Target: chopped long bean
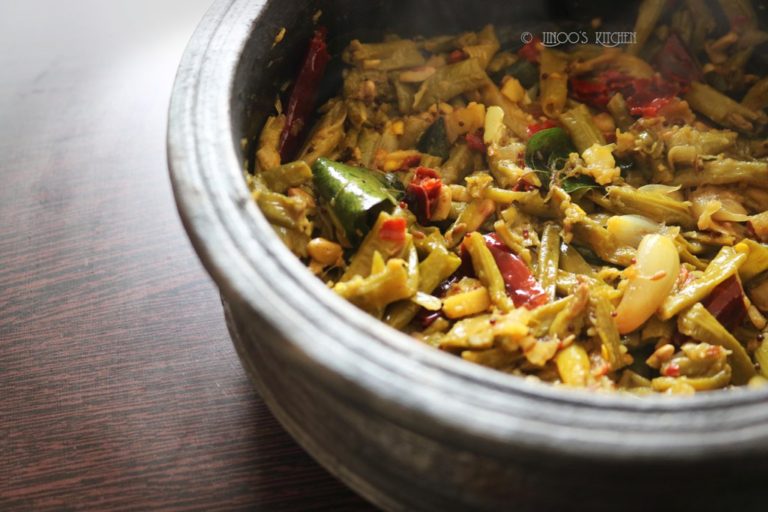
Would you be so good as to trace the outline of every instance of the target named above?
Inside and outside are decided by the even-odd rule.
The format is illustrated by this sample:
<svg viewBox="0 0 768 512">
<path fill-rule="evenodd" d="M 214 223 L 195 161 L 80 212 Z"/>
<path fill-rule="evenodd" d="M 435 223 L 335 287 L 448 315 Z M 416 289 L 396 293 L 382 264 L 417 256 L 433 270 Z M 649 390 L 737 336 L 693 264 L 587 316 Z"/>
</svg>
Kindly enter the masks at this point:
<svg viewBox="0 0 768 512">
<path fill-rule="evenodd" d="M 479 233 L 474 232 L 466 238 L 465 247 L 471 258 L 473 267 L 479 278 L 488 290 L 492 301 L 501 311 L 508 311 L 515 308 L 513 302 L 507 294 L 504 280 L 492 254 L 488 248 L 484 239 Z"/>
<path fill-rule="evenodd" d="M 678 317 L 678 328 L 682 333 L 700 341 L 724 347 L 732 353 L 727 357 L 733 369 L 733 379 L 736 384 L 745 384 L 756 374 L 755 367 L 745 349 L 732 334 L 709 313 L 704 306 L 699 303 L 693 306 Z"/>
<path fill-rule="evenodd" d="M 685 309 L 695 304 L 712 292 L 715 287 L 738 272 L 739 268 L 747 260 L 748 249 L 746 245 L 738 248 L 723 247 L 718 254 L 709 264 L 702 276 L 688 284 L 675 294 L 667 298 L 659 309 L 659 315 L 661 319 L 668 319 Z"/>
</svg>

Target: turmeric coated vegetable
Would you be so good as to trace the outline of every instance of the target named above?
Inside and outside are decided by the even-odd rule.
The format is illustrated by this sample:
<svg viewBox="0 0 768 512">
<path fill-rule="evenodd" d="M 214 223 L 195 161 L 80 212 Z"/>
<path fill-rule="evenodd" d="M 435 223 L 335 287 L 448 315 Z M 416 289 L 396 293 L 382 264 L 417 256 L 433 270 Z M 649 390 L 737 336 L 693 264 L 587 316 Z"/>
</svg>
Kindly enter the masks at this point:
<svg viewBox="0 0 768 512">
<path fill-rule="evenodd" d="M 670 318 L 684 309 L 696 303 L 705 297 L 719 284 L 737 272 L 742 263 L 746 260 L 748 247 L 744 245 L 736 248 L 723 247 L 718 254 L 710 263 L 702 276 L 683 287 L 679 292 L 666 298 L 660 308 L 660 318 L 665 319 Z"/>
<path fill-rule="evenodd" d="M 678 327 L 680 332 L 697 340 L 724 347 L 731 352 L 728 358 L 733 370 L 734 383 L 738 385 L 746 384 L 756 373 L 755 367 L 745 349 L 731 333 L 726 329 L 700 304 L 696 304 L 678 317 Z"/>
<path fill-rule="evenodd" d="M 508 311 L 514 308 L 514 304 L 507 294 L 504 280 L 491 251 L 487 247 L 483 236 L 476 232 L 472 232 L 465 240 L 465 247 L 471 258 L 472 264 L 478 277 L 488 290 L 489 295 L 494 304 L 502 311 Z"/>
</svg>

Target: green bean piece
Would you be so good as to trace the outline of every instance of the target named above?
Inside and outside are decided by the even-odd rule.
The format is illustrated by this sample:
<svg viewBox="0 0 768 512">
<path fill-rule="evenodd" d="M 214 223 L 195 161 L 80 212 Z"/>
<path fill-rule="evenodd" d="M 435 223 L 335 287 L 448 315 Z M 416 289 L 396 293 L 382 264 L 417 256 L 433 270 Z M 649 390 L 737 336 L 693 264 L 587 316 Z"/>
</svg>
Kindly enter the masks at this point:
<svg viewBox="0 0 768 512">
<path fill-rule="evenodd" d="M 394 258 L 387 261 L 383 270 L 367 277 L 357 276 L 348 281 L 337 283 L 333 289 L 338 294 L 375 317 L 380 318 L 385 307 L 391 303 L 412 296 L 417 290 L 411 286 L 406 262 L 398 258 Z"/>
<path fill-rule="evenodd" d="M 523 351 L 510 351 L 503 348 L 492 348 L 485 350 L 466 350 L 461 353 L 461 357 L 466 360 L 488 367 L 503 370 L 507 368 L 511 368 L 525 357 Z"/>
<path fill-rule="evenodd" d="M 575 318 L 576 314 L 572 314 L 573 306 L 576 301 L 575 294 L 540 306 L 531 311 L 529 320 L 530 332 L 534 337 L 539 338 L 543 337 L 549 334 L 555 334 L 562 333 L 563 328 L 568 319 L 565 317 Z"/>
<path fill-rule="evenodd" d="M 472 171 L 473 158 L 472 152 L 465 143 L 457 143 L 450 150 L 448 158 L 441 168 L 442 178 L 444 184 L 455 184 L 460 182 L 468 173 Z"/>
<path fill-rule="evenodd" d="M 525 245 L 525 240 L 521 234 L 512 231 L 507 223 L 502 220 L 497 220 L 494 224 L 494 231 L 503 242 L 516 254 L 521 257 L 528 266 L 531 266 L 532 262 L 531 252 Z"/>
<path fill-rule="evenodd" d="M 442 35 L 428 38 L 423 41 L 423 48 L 431 53 L 443 53 L 448 52 L 457 48 L 457 41 L 458 37 L 454 35 Z"/>
<path fill-rule="evenodd" d="M 474 230 L 465 240 L 464 247 L 469 253 L 471 258 L 473 267 L 479 279 L 488 290 L 491 300 L 501 311 L 506 312 L 514 309 L 514 304 L 506 292 L 505 284 L 504 280 L 492 254 L 488 248 L 482 235 Z"/>
<path fill-rule="evenodd" d="M 642 215 L 660 223 L 678 224 L 687 229 L 695 228 L 696 220 L 691 211 L 690 203 L 676 200 L 668 195 L 660 192 L 639 190 L 629 186 L 608 186 L 604 196 L 597 192 L 591 192 L 588 197 L 592 201 L 611 212 L 618 214 L 631 214 Z"/>
<path fill-rule="evenodd" d="M 582 153 L 593 145 L 596 144 L 604 145 L 606 142 L 601 132 L 594 123 L 590 112 L 586 105 L 581 104 L 563 113 L 559 116 L 560 121 L 568 132 L 578 152 Z"/>
<path fill-rule="evenodd" d="M 375 223 L 358 248 L 341 278 L 340 282 L 348 281 L 356 276 L 366 277 L 370 274 L 374 253 L 379 252 L 385 260 L 391 258 L 403 256 L 404 252 L 412 237 L 411 233 L 406 233 L 405 241 L 387 239 L 380 236 L 381 230 L 384 223 L 396 217 L 382 211 Z"/>
<path fill-rule="evenodd" d="M 425 293 L 432 293 L 437 286 L 456 271 L 461 263 L 461 259 L 444 247 L 436 247 L 418 266 L 419 277 L 418 290 Z M 385 322 L 396 329 L 404 329 L 419 311 L 420 306 L 410 301 L 402 301 L 392 305 L 386 313 Z"/>
<path fill-rule="evenodd" d="M 747 258 L 739 270 L 739 275 L 742 281 L 746 283 L 758 275 L 768 270 L 768 245 L 757 242 L 751 239 L 745 238 L 742 242 L 750 249 Z"/>
<path fill-rule="evenodd" d="M 406 114 L 410 112 L 413 105 L 415 94 L 415 90 L 410 84 L 406 84 L 397 80 L 393 80 L 394 87 L 398 108 L 401 113 Z"/>
<path fill-rule="evenodd" d="M 504 205 L 515 203 L 524 203 L 529 201 L 536 196 L 540 196 L 537 192 L 509 190 L 509 189 L 494 187 L 491 186 L 484 190 L 484 197 L 491 199 L 495 202 Z"/>
<path fill-rule="evenodd" d="M 481 31 L 477 32 L 477 40 L 476 44 L 467 45 L 463 46 L 463 51 L 471 58 L 477 59 L 483 69 L 487 68 L 490 62 L 500 47 L 493 25 L 488 24 Z"/>
<path fill-rule="evenodd" d="M 334 98 L 330 103 L 332 105 L 328 111 L 312 129 L 299 155 L 299 159 L 304 161 L 311 166 L 321 157 L 329 157 L 344 139 L 344 123 L 347 117 L 347 108 L 344 102 Z"/>
<path fill-rule="evenodd" d="M 664 0 L 644 0 L 640 6 L 634 29 L 636 45 L 629 45 L 628 52 L 631 54 L 638 54 L 654 30 L 667 2 Z"/>
<path fill-rule="evenodd" d="M 613 118 L 617 127 L 624 131 L 628 130 L 635 120 L 631 117 L 625 99 L 621 93 L 616 93 L 611 98 L 606 106 Z"/>
<path fill-rule="evenodd" d="M 575 343 L 560 351 L 556 356 L 555 361 L 561 381 L 567 385 L 578 387 L 583 387 L 587 385 L 590 377 L 590 362 L 588 354 L 585 348 L 579 344 Z"/>
<path fill-rule="evenodd" d="M 701 303 L 697 303 L 678 316 L 678 328 L 680 332 L 699 341 L 721 346 L 730 351 L 728 360 L 733 370 L 733 382 L 737 385 L 746 384 L 750 378 L 756 375 L 755 367 L 745 349 L 738 341 Z"/>
<path fill-rule="evenodd" d="M 650 379 L 649 379 L 630 369 L 623 370 L 623 372 L 618 384 L 619 388 L 627 389 L 644 388 L 650 388 L 652 384 Z"/>
<path fill-rule="evenodd" d="M 768 107 L 768 76 L 760 80 L 753 85 L 742 100 L 742 105 L 751 110 L 760 110 Z"/>
<path fill-rule="evenodd" d="M 560 247 L 560 255 L 559 264 L 561 269 L 567 272 L 584 275 L 595 279 L 595 271 L 578 251 L 568 244 L 562 243 Z"/>
<path fill-rule="evenodd" d="M 550 301 L 554 300 L 556 291 L 556 285 L 560 254 L 560 238 L 558 226 L 553 223 L 547 223 L 542 231 L 541 242 L 538 258 L 537 277 L 539 282 L 547 294 Z"/>
<path fill-rule="evenodd" d="M 290 162 L 274 168 L 265 171 L 261 173 L 261 177 L 269 188 L 274 191 L 280 193 L 284 193 L 288 188 L 295 187 L 309 182 L 313 176 L 310 167 L 303 161 L 298 161 Z"/>
<path fill-rule="evenodd" d="M 707 268 L 707 264 L 701 260 L 693 253 L 694 247 L 689 241 L 685 239 L 681 234 L 674 238 L 674 242 L 679 252 L 681 262 L 689 263 L 699 270 L 703 270 Z"/>
<path fill-rule="evenodd" d="M 517 193 L 510 191 L 516 194 L 512 200 L 516 205 L 520 211 L 526 214 L 544 219 L 553 219 L 558 218 L 560 212 L 552 201 L 548 201 L 537 191 Z M 506 201 L 501 201 L 501 203 L 506 203 Z"/>
<path fill-rule="evenodd" d="M 358 141 L 358 147 L 360 151 L 360 162 L 362 166 L 367 167 L 371 166 L 377 149 L 378 149 L 381 141 L 381 134 L 371 128 L 363 127 L 360 133 Z"/>
<path fill-rule="evenodd" d="M 609 300 L 613 301 L 621 297 L 622 292 L 608 285 L 604 282 L 595 278 L 584 275 L 580 275 L 562 270 L 558 271 L 557 286 L 557 292 L 565 295 L 569 295 L 575 292 L 575 291 L 581 283 L 587 283 L 590 289 L 603 295 Z"/>
<path fill-rule="evenodd" d="M 529 136 L 527 130 L 529 123 L 529 115 L 516 104 L 503 95 L 497 86 L 486 76 L 486 83 L 479 89 L 481 101 L 488 106 L 496 106 L 501 107 L 504 113 L 503 122 L 516 136 L 524 140 L 528 139 Z"/>
<path fill-rule="evenodd" d="M 422 258 L 426 258 L 431 253 L 447 246 L 446 241 L 439 228 L 434 226 L 427 227 L 416 224 L 411 226 L 411 233 L 413 234 L 414 244 L 419 254 Z"/>
<path fill-rule="evenodd" d="M 461 320 L 455 323 L 448 333 L 445 334 L 440 341 L 440 348 L 444 349 L 448 348 L 452 349 L 459 348 L 477 350 L 484 350 L 492 348 L 494 339 L 493 331 L 490 328 L 490 315 L 480 315 Z"/>
<path fill-rule="evenodd" d="M 477 59 L 470 58 L 459 62 L 438 68 L 436 72 L 425 81 L 417 92 L 414 101 L 414 109 L 418 111 L 424 111 L 432 105 L 441 101 L 446 101 L 460 94 L 482 87 L 489 79 Z"/>
<path fill-rule="evenodd" d="M 489 199 L 485 198 L 473 199 L 461 212 L 451 228 L 448 231 L 445 236 L 447 243 L 452 247 L 459 243 L 464 235 L 469 232 L 477 230 L 495 210 L 495 203 Z"/>
<path fill-rule="evenodd" d="M 262 171 L 281 165 L 281 159 L 279 151 L 280 136 L 286 121 L 285 115 L 269 116 L 266 122 L 259 137 L 258 146 L 256 153 L 255 167 L 256 171 Z"/>
<path fill-rule="evenodd" d="M 701 170 L 687 170 L 676 173 L 671 184 L 689 188 L 707 185 L 726 185 L 738 183 L 748 185 L 763 186 L 768 180 L 768 162 L 762 161 L 741 161 L 728 158 L 717 158 L 719 159 L 704 162 Z"/>
<path fill-rule="evenodd" d="M 364 68 L 388 71 L 389 70 L 420 66 L 424 64 L 425 60 L 414 40 L 404 39 L 399 39 L 380 43 L 364 44 L 357 40 L 353 40 L 343 54 L 344 60 L 351 64 L 355 64 Z"/>
<path fill-rule="evenodd" d="M 585 216 L 574 225 L 574 231 L 575 240 L 581 244 L 589 246 L 600 259 L 618 265 L 625 266 L 629 266 L 635 256 L 636 252 L 633 248 L 626 246 L 620 246 L 609 232 L 597 222 Z"/>
<path fill-rule="evenodd" d="M 308 255 L 307 246 L 310 241 L 310 237 L 305 233 L 294 229 L 290 229 L 276 224 L 271 224 L 276 233 L 285 245 L 297 256 L 301 258 L 306 258 Z"/>
<path fill-rule="evenodd" d="M 548 334 L 562 340 L 573 334 L 581 332 L 585 318 L 586 308 L 589 302 L 589 288 L 583 285 L 576 288 L 573 295 L 566 297 L 568 302 L 565 308 L 556 314 L 548 329 Z"/>
<path fill-rule="evenodd" d="M 621 349 L 620 335 L 612 314 L 614 310 L 607 298 L 599 294 L 594 294 L 590 299 L 590 319 L 595 328 L 597 335 L 601 342 L 607 361 L 610 365 L 613 371 L 617 370 L 626 365 Z"/>
<path fill-rule="evenodd" d="M 404 128 L 403 134 L 399 136 L 399 149 L 408 150 L 413 149 L 425 131 L 432 123 L 432 121 L 420 115 L 410 115 L 403 118 Z"/>
<path fill-rule="evenodd" d="M 704 45 L 708 36 L 716 27 L 717 23 L 706 0 L 684 0 L 689 10 L 693 15 L 693 25 L 690 46 L 689 46 L 693 53 L 695 54 L 704 49 Z"/>
<path fill-rule="evenodd" d="M 654 315 L 643 325 L 641 332 L 641 346 L 652 342 L 656 342 L 660 339 L 671 340 L 674 334 L 674 322 L 670 320 L 666 321 L 662 321 L 658 317 Z"/>
<path fill-rule="evenodd" d="M 755 11 L 750 0 L 717 0 L 732 26 L 736 24 L 745 28 L 752 28 L 756 26 L 757 18 Z"/>
<path fill-rule="evenodd" d="M 710 86 L 695 81 L 690 84 L 689 92 L 683 96 L 693 110 L 697 111 L 723 126 L 748 134 L 754 134 L 758 127 L 765 123 L 765 115 L 758 111 L 751 110 Z"/>
<path fill-rule="evenodd" d="M 560 51 L 544 48 L 541 52 L 539 57 L 540 65 L 539 100 L 540 104 L 545 115 L 552 118 L 556 118 L 562 111 L 567 101 L 568 85 L 568 77 L 567 73 L 568 61 L 567 56 Z"/>
<path fill-rule="evenodd" d="M 687 384 L 697 391 L 702 391 L 720 389 L 725 387 L 730 383 L 732 375 L 732 369 L 727 365 L 724 369 L 714 375 L 706 377 L 689 377 L 685 376 L 676 378 L 668 377 L 659 377 L 652 379 L 651 384 L 654 391 L 663 392 L 668 390 L 679 384 Z"/>
<path fill-rule="evenodd" d="M 688 284 L 675 294 L 668 297 L 661 306 L 658 313 L 661 320 L 667 320 L 676 314 L 700 301 L 712 292 L 716 286 L 735 274 L 747 258 L 747 253 L 739 251 L 749 251 L 741 247 L 736 248 L 727 246 L 722 248 L 715 258 L 708 265 L 703 275 Z"/>
<path fill-rule="evenodd" d="M 311 224 L 306 215 L 306 203 L 301 199 L 287 196 L 274 192 L 264 190 L 255 192 L 256 201 L 265 216 L 272 224 L 307 233 L 311 230 Z"/>
<path fill-rule="evenodd" d="M 669 137 L 667 141 L 667 145 L 669 149 L 680 147 L 693 148 L 696 155 L 717 155 L 721 153 L 726 152 L 736 143 L 738 136 L 736 132 L 729 130 L 699 130 L 687 125 L 675 131 Z"/>
<path fill-rule="evenodd" d="M 768 279 L 759 278 L 750 284 L 747 290 L 748 295 L 753 304 L 760 310 L 764 312 L 768 312 Z"/>
</svg>

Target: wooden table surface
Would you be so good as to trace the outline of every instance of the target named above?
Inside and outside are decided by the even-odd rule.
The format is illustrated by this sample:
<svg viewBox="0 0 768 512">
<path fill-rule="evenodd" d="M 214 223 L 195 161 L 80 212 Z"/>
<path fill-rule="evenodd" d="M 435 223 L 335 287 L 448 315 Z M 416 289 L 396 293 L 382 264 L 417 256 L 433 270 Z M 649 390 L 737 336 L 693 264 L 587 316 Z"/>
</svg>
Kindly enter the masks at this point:
<svg viewBox="0 0 768 512">
<path fill-rule="evenodd" d="M 285 433 L 249 385 L 226 332 L 217 291 L 192 251 L 175 210 L 165 160 L 166 111 L 175 70 L 185 44 L 210 0 L 3 0 L 0 4 L 0 400 L 0 510 L 230 510 L 370 510 L 369 506 L 325 472 Z"/>
</svg>

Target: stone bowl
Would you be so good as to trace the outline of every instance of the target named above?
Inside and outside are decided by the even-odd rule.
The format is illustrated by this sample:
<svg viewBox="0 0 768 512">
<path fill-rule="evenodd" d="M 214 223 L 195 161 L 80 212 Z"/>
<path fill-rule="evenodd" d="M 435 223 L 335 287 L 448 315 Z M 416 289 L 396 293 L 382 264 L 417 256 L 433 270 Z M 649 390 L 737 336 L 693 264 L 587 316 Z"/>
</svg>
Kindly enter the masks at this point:
<svg viewBox="0 0 768 512">
<path fill-rule="evenodd" d="M 195 249 L 220 290 L 227 323 L 238 354 L 261 396 L 288 432 L 329 471 L 375 505 L 388 510 L 639 510 L 660 509 L 732 510 L 749 506 L 764 508 L 768 492 L 768 390 L 737 389 L 687 397 L 606 395 L 550 387 L 476 366 L 422 344 L 364 314 L 331 292 L 284 247 L 250 197 L 242 175 L 249 145 L 272 108 L 281 83 L 295 75 L 313 28 L 312 16 L 321 9 L 320 22 L 329 28 L 331 50 L 337 52 L 353 37 L 376 38 L 388 30 L 406 34 L 448 32 L 512 20 L 526 27 L 558 17 L 571 20 L 614 11 L 634 16 L 635 8 L 617 8 L 608 2 L 546 2 L 423 0 L 404 2 L 377 0 L 296 1 L 218 0 L 208 11 L 188 46 L 178 72 L 170 108 L 168 157 L 178 210 Z M 285 26 L 285 40 L 275 45 L 275 35 Z"/>
</svg>

